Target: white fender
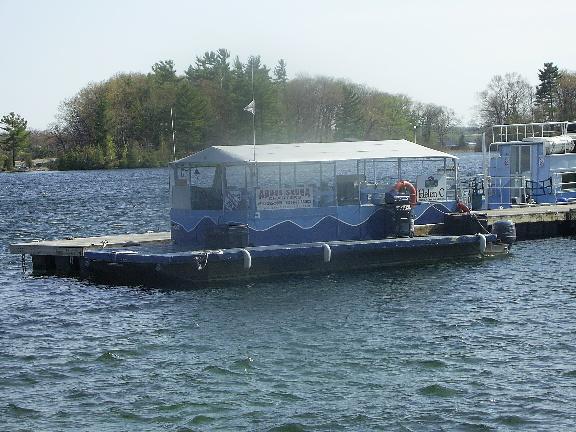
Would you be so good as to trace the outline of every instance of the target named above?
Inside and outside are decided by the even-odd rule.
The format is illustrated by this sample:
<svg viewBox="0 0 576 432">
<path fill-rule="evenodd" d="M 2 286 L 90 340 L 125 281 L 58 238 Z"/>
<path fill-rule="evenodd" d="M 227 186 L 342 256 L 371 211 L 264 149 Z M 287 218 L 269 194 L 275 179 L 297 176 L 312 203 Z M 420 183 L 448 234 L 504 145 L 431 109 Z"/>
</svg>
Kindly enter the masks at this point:
<svg viewBox="0 0 576 432">
<path fill-rule="evenodd" d="M 482 255 L 484 254 L 486 249 L 487 243 L 485 235 L 481 234 L 477 234 L 477 235 L 479 238 L 479 244 L 480 252 Z"/>
<path fill-rule="evenodd" d="M 325 263 L 327 263 L 331 261 L 331 257 L 332 253 L 330 246 L 326 243 L 324 243 L 322 244 L 323 252 L 323 258 Z"/>
<path fill-rule="evenodd" d="M 244 249 L 241 249 L 241 250 L 243 257 L 243 268 L 247 270 L 251 268 L 252 264 L 252 259 L 250 254 L 248 250 Z"/>
</svg>

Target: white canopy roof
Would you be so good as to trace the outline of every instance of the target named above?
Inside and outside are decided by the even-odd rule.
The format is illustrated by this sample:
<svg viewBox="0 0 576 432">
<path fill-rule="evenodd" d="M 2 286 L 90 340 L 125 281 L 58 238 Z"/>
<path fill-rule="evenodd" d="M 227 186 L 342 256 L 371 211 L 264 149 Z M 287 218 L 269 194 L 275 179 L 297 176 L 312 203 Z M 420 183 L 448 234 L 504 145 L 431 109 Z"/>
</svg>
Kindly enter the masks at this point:
<svg viewBox="0 0 576 432">
<path fill-rule="evenodd" d="M 256 162 L 261 163 L 283 163 L 316 162 L 373 159 L 381 160 L 403 158 L 442 158 L 457 159 L 455 156 L 419 145 L 406 140 L 388 140 L 384 141 L 369 141 L 347 142 L 317 143 L 279 144 L 256 145 Z M 224 164 L 229 165 L 242 164 L 254 161 L 254 147 L 250 145 L 242 145 L 238 146 L 213 146 L 174 162 L 175 164 L 194 165 L 205 165 Z"/>
</svg>

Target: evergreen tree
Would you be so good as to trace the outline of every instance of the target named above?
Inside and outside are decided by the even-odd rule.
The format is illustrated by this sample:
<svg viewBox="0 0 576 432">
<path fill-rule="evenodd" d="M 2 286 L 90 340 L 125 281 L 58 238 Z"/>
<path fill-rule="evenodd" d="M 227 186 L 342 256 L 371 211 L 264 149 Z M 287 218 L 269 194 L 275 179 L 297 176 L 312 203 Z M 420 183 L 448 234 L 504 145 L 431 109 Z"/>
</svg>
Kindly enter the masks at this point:
<svg viewBox="0 0 576 432">
<path fill-rule="evenodd" d="M 4 115 L 0 120 L 0 128 L 6 132 L 6 136 L 2 138 L 1 142 L 5 150 L 11 152 L 11 167 L 13 168 L 15 165 L 16 156 L 18 151 L 23 149 L 28 144 L 28 137 L 30 133 L 26 130 L 27 126 L 27 122 L 23 117 L 11 111 L 8 115 Z"/>
<path fill-rule="evenodd" d="M 277 65 L 274 70 L 274 82 L 278 84 L 286 84 L 287 80 L 286 62 L 282 59 L 280 59 Z"/>
<path fill-rule="evenodd" d="M 190 65 L 185 74 L 187 79 L 203 96 L 207 105 L 206 110 L 211 113 L 212 120 L 209 128 L 204 136 L 206 145 L 215 144 L 227 144 L 234 133 L 234 129 L 236 116 L 234 102 L 235 73 L 231 71 L 229 62 L 230 54 L 225 48 L 220 50 L 207 52 L 201 57 L 197 57 L 194 65 Z"/>
<path fill-rule="evenodd" d="M 538 75 L 540 82 L 536 89 L 536 104 L 543 109 L 543 120 L 552 121 L 555 119 L 555 115 L 558 97 L 558 83 L 561 76 L 557 66 L 554 66 L 552 62 L 544 63 L 544 68 L 539 70 L 539 74 Z"/>
<path fill-rule="evenodd" d="M 337 113 L 336 122 L 336 131 L 335 138 L 339 140 L 358 140 L 362 135 L 362 124 L 363 120 L 362 115 L 362 105 L 361 100 L 356 90 L 351 85 L 343 85 L 343 101 Z"/>
<path fill-rule="evenodd" d="M 177 154 L 184 156 L 202 148 L 202 145 L 210 125 L 210 120 L 213 116 L 209 113 L 207 101 L 189 81 L 184 80 L 178 84 L 174 112 L 174 119 L 176 134 L 176 148 Z"/>
<path fill-rule="evenodd" d="M 104 82 L 89 84 L 75 96 L 63 103 L 58 123 L 52 129 L 52 135 L 62 152 L 62 167 L 75 168 L 155 165 L 172 159 L 172 142 L 171 109 L 173 114 L 177 154 L 181 156 L 211 145 L 247 144 L 252 142 L 252 115 L 242 110 L 254 97 L 256 104 L 256 143 L 289 142 L 326 142 L 339 140 L 412 138 L 414 132 L 413 124 L 418 124 L 424 142 L 432 143 L 447 136 L 453 119 L 450 111 L 441 116 L 443 108 L 416 104 L 404 95 L 393 95 L 329 77 L 297 77 L 288 81 L 285 60 L 279 60 L 272 73 L 259 56 L 252 56 L 244 63 L 237 57 L 232 61 L 228 50 L 220 49 L 198 57 L 181 77 L 177 74 L 172 60 L 159 61 L 153 65 L 150 74 L 119 74 Z M 506 80 L 503 84 L 503 94 L 510 95 L 505 101 L 510 113 L 520 112 L 519 101 L 525 86 L 520 86 L 518 92 L 511 92 Z M 252 91 L 252 72 L 255 84 Z M 507 114 L 505 118 L 517 118 Z"/>
<path fill-rule="evenodd" d="M 197 56 L 194 67 L 191 64 L 185 72 L 186 77 L 192 82 L 196 84 L 202 81 L 207 81 L 217 83 L 219 88 L 224 88 L 225 81 L 229 76 L 230 68 L 228 60 L 229 60 L 230 54 L 227 50 L 221 48 L 216 51 L 206 51 L 202 57 Z"/>
<path fill-rule="evenodd" d="M 174 67 L 174 62 L 171 60 L 164 60 L 166 61 L 161 61 L 154 64 L 152 68 L 153 73 L 156 80 L 161 83 L 173 81 L 176 79 L 176 71 Z"/>
</svg>

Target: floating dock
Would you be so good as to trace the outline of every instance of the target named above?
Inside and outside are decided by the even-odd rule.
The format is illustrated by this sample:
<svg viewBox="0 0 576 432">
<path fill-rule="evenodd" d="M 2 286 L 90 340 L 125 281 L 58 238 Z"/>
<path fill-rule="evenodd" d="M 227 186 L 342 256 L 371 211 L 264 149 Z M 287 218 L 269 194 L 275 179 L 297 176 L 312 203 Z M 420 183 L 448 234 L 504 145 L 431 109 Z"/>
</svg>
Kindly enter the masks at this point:
<svg viewBox="0 0 576 432">
<path fill-rule="evenodd" d="M 493 225 L 496 221 L 509 220 L 515 223 L 516 229 L 517 240 L 521 241 L 573 235 L 576 234 L 576 203 L 568 204 L 544 205 L 527 205 L 503 209 L 483 210 L 471 212 L 480 215 L 486 215 L 488 226 Z M 417 236 L 432 235 L 436 235 L 444 233 L 444 224 L 416 225 L 415 232 Z"/>
<path fill-rule="evenodd" d="M 108 248 L 123 248 L 144 245 L 168 244 L 171 240 L 170 232 L 149 232 L 140 234 L 108 235 L 96 237 L 73 238 L 58 240 L 45 240 L 11 244 L 9 248 L 10 252 L 14 254 L 28 255 L 32 257 L 33 268 L 34 274 L 74 274 L 79 273 L 81 261 L 87 251 Z"/>
<path fill-rule="evenodd" d="M 576 203 L 572 204 L 538 205 L 533 206 L 529 205 L 503 209 L 497 209 L 478 212 L 487 214 L 489 226 L 499 220 L 510 220 L 515 223 L 516 227 L 517 240 L 529 240 L 572 235 L 576 234 Z"/>
<path fill-rule="evenodd" d="M 249 280 L 298 274 L 327 273 L 391 266 L 408 266 L 443 259 L 453 259 L 482 256 L 489 242 L 490 246 L 497 240 L 495 235 L 464 235 L 460 236 L 432 236 L 409 238 L 389 238 L 377 240 L 320 242 L 195 251 L 172 251 L 168 248 L 141 248 L 132 250 L 106 249 L 87 251 L 80 274 L 97 283 L 153 286 L 188 287 L 204 287 L 228 281 Z"/>
<path fill-rule="evenodd" d="M 441 252 L 442 258 L 458 256 L 465 248 L 469 255 L 477 250 L 479 241 L 475 236 L 448 236 L 444 231 L 444 224 L 415 226 L 416 238 L 397 238 L 358 242 L 339 241 L 293 245 L 266 246 L 229 249 L 217 251 L 185 251 L 172 248 L 170 232 L 151 232 L 140 234 L 110 235 L 98 237 L 76 238 L 10 244 L 10 253 L 32 256 L 33 274 L 39 275 L 48 274 L 79 276 L 90 266 L 102 268 L 105 263 L 112 264 L 104 274 L 123 268 L 130 267 L 131 278 L 139 275 L 147 279 L 167 264 L 174 265 L 179 271 L 192 263 L 196 269 L 208 265 L 211 269 L 201 274 L 217 279 L 234 278 L 247 268 L 246 259 L 254 259 L 254 274 L 272 273 L 268 270 L 288 255 L 300 257 L 295 261 L 304 272 L 311 270 L 308 265 L 312 256 L 319 256 L 313 260 L 313 266 L 320 266 L 327 271 L 375 266 L 384 262 L 394 264 L 410 261 L 416 256 L 424 260 L 431 253 Z M 500 220 L 510 220 L 516 224 L 518 240 L 527 240 L 576 234 L 576 203 L 570 204 L 519 207 L 475 212 L 485 215 L 489 226 Z M 360 259 L 351 259 L 349 255 L 351 244 L 359 253 Z M 336 259 L 326 259 L 327 248 Z M 290 268 L 290 273 L 297 272 L 298 268 Z M 349 258 L 338 260 L 338 254 Z M 450 245 L 456 254 L 448 251 Z M 268 261 L 265 268 L 258 268 Z M 227 262 L 226 268 L 220 266 Z"/>
</svg>

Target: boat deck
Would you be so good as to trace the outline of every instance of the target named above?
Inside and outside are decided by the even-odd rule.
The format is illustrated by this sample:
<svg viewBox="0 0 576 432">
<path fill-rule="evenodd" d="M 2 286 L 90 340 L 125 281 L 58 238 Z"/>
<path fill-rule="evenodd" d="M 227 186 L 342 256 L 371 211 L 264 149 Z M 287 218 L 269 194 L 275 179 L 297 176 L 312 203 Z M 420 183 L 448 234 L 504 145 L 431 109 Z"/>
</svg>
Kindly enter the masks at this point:
<svg viewBox="0 0 576 432">
<path fill-rule="evenodd" d="M 95 250 L 110 247 L 126 247 L 139 245 L 170 242 L 171 239 L 170 232 L 149 232 L 140 234 L 107 235 L 95 237 L 76 238 L 53 240 L 46 240 L 11 244 L 9 247 L 11 253 L 16 254 L 26 254 L 36 256 L 58 256 L 79 257 L 83 256 L 87 250 Z"/>
</svg>

